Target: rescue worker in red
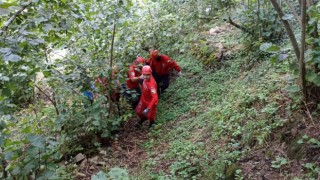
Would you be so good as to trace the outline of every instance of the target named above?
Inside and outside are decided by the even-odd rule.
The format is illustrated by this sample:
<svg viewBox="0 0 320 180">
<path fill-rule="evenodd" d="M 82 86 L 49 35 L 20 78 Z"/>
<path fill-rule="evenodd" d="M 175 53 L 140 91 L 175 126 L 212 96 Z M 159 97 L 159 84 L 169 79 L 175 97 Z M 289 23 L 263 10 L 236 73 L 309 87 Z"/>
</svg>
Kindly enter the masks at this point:
<svg viewBox="0 0 320 180">
<path fill-rule="evenodd" d="M 157 85 L 155 80 L 152 76 L 152 71 L 150 66 L 146 65 L 142 67 L 142 72 L 144 80 L 142 84 L 142 94 L 139 103 L 136 108 L 136 112 L 141 121 L 138 122 L 138 126 L 141 127 L 142 123 L 147 120 L 149 120 L 149 129 L 154 124 L 156 115 L 156 109 L 158 102 Z"/>
<path fill-rule="evenodd" d="M 182 70 L 180 66 L 173 60 L 168 56 L 163 54 L 159 55 L 159 51 L 158 50 L 154 50 L 150 52 L 150 57 L 147 62 L 150 66 L 153 71 L 153 74 L 152 74 L 157 83 L 158 87 L 158 94 L 160 94 L 160 89 L 162 94 L 166 88 L 167 89 L 169 85 L 169 72 L 173 69 L 180 73 L 178 74 L 180 75 L 182 74 Z"/>
<path fill-rule="evenodd" d="M 112 81 L 114 81 L 111 85 L 112 90 L 111 91 L 111 100 L 114 102 L 118 102 L 120 98 L 120 84 L 118 80 L 117 79 L 117 75 L 119 72 L 119 68 L 116 66 L 115 65 L 112 69 Z M 95 93 L 94 97 L 97 98 L 100 94 L 98 93 L 101 93 L 105 95 L 107 97 L 108 81 L 107 77 L 104 77 L 102 73 L 96 78 L 94 85 L 94 86 L 98 92 Z"/>
<path fill-rule="evenodd" d="M 126 80 L 126 84 L 127 88 L 125 92 L 124 91 L 124 96 L 129 98 L 129 101 L 131 105 L 132 109 L 135 109 L 139 102 L 141 93 L 141 89 L 139 84 L 143 79 L 141 71 L 142 67 L 145 63 L 145 59 L 140 56 L 137 56 L 136 60 L 130 65 L 128 75 L 128 79 Z"/>
</svg>

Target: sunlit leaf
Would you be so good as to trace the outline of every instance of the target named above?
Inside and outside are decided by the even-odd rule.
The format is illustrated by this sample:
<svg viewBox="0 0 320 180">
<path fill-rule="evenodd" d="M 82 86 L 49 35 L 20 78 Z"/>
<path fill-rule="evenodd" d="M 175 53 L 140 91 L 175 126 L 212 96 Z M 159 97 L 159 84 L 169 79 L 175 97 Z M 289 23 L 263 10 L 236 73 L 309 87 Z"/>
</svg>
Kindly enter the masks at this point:
<svg viewBox="0 0 320 180">
<path fill-rule="evenodd" d="M 265 43 L 261 44 L 259 49 L 262 51 L 266 51 L 268 48 L 272 46 L 272 43 Z"/>
<path fill-rule="evenodd" d="M 294 15 L 292 14 L 285 14 L 282 18 L 282 20 L 290 20 L 294 18 Z"/>
<path fill-rule="evenodd" d="M 288 54 L 279 54 L 278 59 L 280 61 L 281 61 L 285 60 L 288 56 Z"/>
<path fill-rule="evenodd" d="M 292 93 L 299 92 L 300 91 L 300 87 L 295 85 L 293 86 L 288 86 L 286 89 L 287 91 Z"/>
<path fill-rule="evenodd" d="M 9 77 L 5 76 L 0 76 L 0 80 L 5 81 L 9 81 L 11 79 Z"/>
<path fill-rule="evenodd" d="M 13 62 L 17 62 L 21 60 L 21 57 L 18 55 L 15 54 L 11 54 L 7 56 L 4 56 L 4 60 L 7 61 Z"/>
<path fill-rule="evenodd" d="M 6 16 L 11 12 L 9 10 L 2 8 L 0 8 L 0 17 L 2 16 Z"/>
<path fill-rule="evenodd" d="M 11 49 L 9 48 L 0 48 L 0 53 L 7 54 L 7 53 L 11 53 Z"/>
</svg>

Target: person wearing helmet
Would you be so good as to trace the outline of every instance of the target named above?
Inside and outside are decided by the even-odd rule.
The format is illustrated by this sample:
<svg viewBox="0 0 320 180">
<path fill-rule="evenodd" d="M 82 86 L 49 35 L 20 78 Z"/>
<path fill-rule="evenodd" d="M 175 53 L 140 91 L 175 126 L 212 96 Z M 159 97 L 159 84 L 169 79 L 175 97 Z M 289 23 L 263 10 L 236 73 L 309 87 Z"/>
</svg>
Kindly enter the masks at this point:
<svg viewBox="0 0 320 180">
<path fill-rule="evenodd" d="M 136 60 L 130 65 L 128 75 L 128 79 L 126 80 L 126 84 L 127 88 L 124 93 L 124 96 L 129 98 L 129 101 L 131 105 L 132 109 L 135 109 L 139 102 L 140 97 L 141 93 L 141 89 L 139 84 L 140 82 L 143 78 L 141 72 L 142 67 L 145 63 L 145 59 L 143 57 L 139 56 L 137 56 Z"/>
<path fill-rule="evenodd" d="M 182 70 L 180 66 L 173 60 L 168 56 L 163 54 L 160 55 L 158 50 L 154 50 L 150 52 L 150 57 L 147 62 L 149 64 L 153 71 L 153 76 L 155 79 L 157 83 L 158 87 L 158 94 L 160 94 L 160 89 L 162 93 L 164 90 L 168 88 L 169 84 L 169 72 L 173 69 L 180 73 L 178 74 L 180 75 L 182 74 Z M 162 84 L 160 87 L 160 83 Z"/>
<path fill-rule="evenodd" d="M 115 65 L 115 66 L 112 67 L 111 81 L 109 81 L 107 77 L 104 73 L 100 73 L 98 77 L 96 79 L 94 85 L 96 87 L 95 92 L 94 98 L 96 98 L 100 96 L 101 93 L 107 97 L 107 95 L 108 83 L 111 82 L 111 100 L 114 102 L 119 102 L 120 96 L 120 92 L 121 86 L 119 81 L 117 75 L 120 71 L 119 67 Z"/>
<path fill-rule="evenodd" d="M 141 121 L 138 122 L 138 126 L 141 126 L 142 124 L 145 120 L 149 120 L 149 128 L 154 124 L 156 115 L 156 107 L 158 103 L 157 85 L 155 80 L 152 76 L 152 71 L 150 66 L 146 65 L 142 67 L 142 72 L 144 80 L 142 84 L 142 94 L 139 102 L 136 108 L 136 112 Z"/>
</svg>

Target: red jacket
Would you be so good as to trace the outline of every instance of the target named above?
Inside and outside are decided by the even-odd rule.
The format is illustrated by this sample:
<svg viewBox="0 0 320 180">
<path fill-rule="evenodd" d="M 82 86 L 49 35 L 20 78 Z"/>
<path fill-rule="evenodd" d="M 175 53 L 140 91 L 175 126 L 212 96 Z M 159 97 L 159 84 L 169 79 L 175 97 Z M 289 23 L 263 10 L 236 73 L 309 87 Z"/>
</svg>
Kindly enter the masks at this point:
<svg viewBox="0 0 320 180">
<path fill-rule="evenodd" d="M 140 77 L 141 75 L 141 71 L 137 71 L 139 70 L 137 69 L 138 67 L 133 66 L 132 64 L 129 69 L 128 78 L 126 81 L 126 84 L 129 89 L 134 89 L 139 87 L 139 82 L 133 82 L 129 79 L 136 77 Z"/>
<path fill-rule="evenodd" d="M 165 76 L 168 75 L 170 70 L 173 69 L 174 69 L 179 72 L 181 71 L 181 68 L 174 60 L 170 59 L 171 58 L 167 56 L 162 54 L 157 57 L 157 59 L 152 59 L 151 57 L 148 61 L 153 71 L 156 71 L 157 74 L 161 76 Z"/>
<path fill-rule="evenodd" d="M 148 81 L 144 80 L 142 86 L 142 92 L 141 99 L 140 99 L 143 103 L 147 104 L 148 107 L 147 108 L 151 109 L 157 105 L 158 103 L 157 85 L 155 80 L 152 76 L 151 79 Z"/>
</svg>

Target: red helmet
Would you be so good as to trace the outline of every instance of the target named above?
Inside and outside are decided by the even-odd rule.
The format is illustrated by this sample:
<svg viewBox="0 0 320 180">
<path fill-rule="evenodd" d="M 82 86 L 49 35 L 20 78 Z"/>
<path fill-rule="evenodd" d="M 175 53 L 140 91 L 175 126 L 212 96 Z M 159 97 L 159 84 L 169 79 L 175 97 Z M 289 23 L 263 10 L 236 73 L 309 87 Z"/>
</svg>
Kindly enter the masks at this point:
<svg viewBox="0 0 320 180">
<path fill-rule="evenodd" d="M 158 57 L 159 51 L 158 50 L 154 50 L 149 54 L 152 56 L 150 57 L 154 59 Z"/>
<path fill-rule="evenodd" d="M 137 56 L 136 61 L 139 63 L 144 64 L 145 63 L 145 59 L 143 57 L 139 56 Z"/>
<path fill-rule="evenodd" d="M 142 74 L 152 74 L 152 70 L 150 66 L 146 65 L 142 67 Z"/>
</svg>

